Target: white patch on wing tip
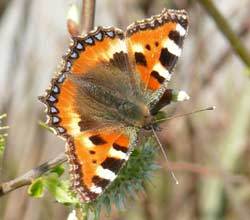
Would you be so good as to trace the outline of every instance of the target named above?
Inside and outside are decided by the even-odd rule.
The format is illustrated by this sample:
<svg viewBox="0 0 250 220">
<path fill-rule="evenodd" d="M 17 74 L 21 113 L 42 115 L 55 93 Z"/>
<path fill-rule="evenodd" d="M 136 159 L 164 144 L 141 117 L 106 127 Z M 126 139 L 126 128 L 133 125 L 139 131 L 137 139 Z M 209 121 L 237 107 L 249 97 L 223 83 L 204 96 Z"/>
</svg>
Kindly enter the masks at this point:
<svg viewBox="0 0 250 220">
<path fill-rule="evenodd" d="M 109 169 L 105 169 L 101 166 L 98 166 L 96 170 L 96 174 L 100 177 L 104 179 L 106 179 L 112 181 L 116 178 L 116 174 L 110 170 Z"/>
<path fill-rule="evenodd" d="M 117 150 L 116 150 L 112 147 L 109 151 L 109 156 L 112 157 L 120 159 L 126 159 L 127 158 L 127 154 L 124 153 L 124 152 Z"/>
<path fill-rule="evenodd" d="M 158 72 L 158 74 L 165 78 L 167 81 L 170 81 L 171 77 L 171 75 L 167 69 L 160 63 L 158 61 L 158 63 L 154 65 L 153 70 Z"/>
<path fill-rule="evenodd" d="M 182 25 L 178 24 L 176 26 L 176 31 L 178 31 L 180 35 L 180 36 L 184 36 L 186 34 L 186 30 L 184 29 Z"/>
<path fill-rule="evenodd" d="M 181 51 L 182 51 L 180 47 L 172 40 L 168 38 L 163 44 L 163 47 L 168 49 L 169 52 L 178 57 L 181 55 Z"/>
</svg>

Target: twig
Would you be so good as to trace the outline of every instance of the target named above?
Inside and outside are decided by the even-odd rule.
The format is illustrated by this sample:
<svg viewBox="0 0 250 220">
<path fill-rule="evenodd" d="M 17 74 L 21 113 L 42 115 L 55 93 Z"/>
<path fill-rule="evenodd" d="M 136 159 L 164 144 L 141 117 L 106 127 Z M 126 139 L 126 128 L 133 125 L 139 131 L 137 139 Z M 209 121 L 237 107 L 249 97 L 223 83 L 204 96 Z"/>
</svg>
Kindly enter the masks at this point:
<svg viewBox="0 0 250 220">
<path fill-rule="evenodd" d="M 0 184 L 0 197 L 12 191 L 17 189 L 31 184 L 33 180 L 41 176 L 53 168 L 65 162 L 66 162 L 67 159 L 64 153 L 62 153 L 53 159 L 48 161 L 37 167 L 32 169 L 26 173 L 10 181 L 6 182 Z M 171 162 L 168 167 L 165 168 L 170 169 L 177 171 L 187 171 L 193 173 L 195 173 L 202 176 L 210 176 L 229 177 L 235 181 L 239 180 L 240 181 L 244 181 L 243 177 L 242 176 L 230 175 L 226 175 L 226 174 L 213 169 L 196 164 L 184 162 Z M 163 162 L 163 167 L 166 166 L 165 162 L 164 164 Z"/>
<path fill-rule="evenodd" d="M 94 25 L 95 9 L 95 0 L 82 0 L 82 8 L 81 25 L 81 32 L 82 34 L 88 32 L 92 30 Z"/>
<path fill-rule="evenodd" d="M 241 40 L 234 32 L 229 24 L 224 17 L 216 7 L 212 1 L 210 0 L 197 0 L 206 10 L 211 16 L 214 20 L 219 29 L 224 35 L 227 39 L 237 55 L 238 55 L 245 64 L 246 66 L 250 67 L 250 56 L 248 52 L 245 48 L 241 41 Z"/>
<path fill-rule="evenodd" d="M 62 153 L 53 159 L 48 161 L 37 167 L 32 169 L 26 173 L 21 176 L 14 179 L 10 181 L 6 182 L 0 184 L 0 196 L 2 196 L 14 190 L 24 186 L 29 185 L 31 184 L 33 180 L 41 176 L 47 172 L 51 169 L 65 162 L 66 162 L 67 159 L 65 154 L 63 153 Z"/>
</svg>

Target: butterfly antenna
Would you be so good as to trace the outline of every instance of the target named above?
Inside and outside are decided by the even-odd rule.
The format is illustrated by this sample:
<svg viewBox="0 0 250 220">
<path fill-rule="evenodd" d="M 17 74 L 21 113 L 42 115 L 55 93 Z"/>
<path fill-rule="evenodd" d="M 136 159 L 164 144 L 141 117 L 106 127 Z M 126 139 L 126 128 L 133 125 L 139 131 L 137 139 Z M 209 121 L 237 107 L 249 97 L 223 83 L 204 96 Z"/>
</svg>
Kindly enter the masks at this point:
<svg viewBox="0 0 250 220">
<path fill-rule="evenodd" d="M 155 137 L 162 152 L 164 157 L 168 164 L 169 164 L 169 161 L 166 153 L 159 139 L 153 126 L 151 126 L 153 133 Z M 179 184 L 179 182 L 172 169 L 171 170 L 169 166 L 170 173 L 174 180 L 176 184 Z"/>
<path fill-rule="evenodd" d="M 205 111 L 211 110 L 215 110 L 217 108 L 214 106 L 210 106 L 212 107 L 208 107 L 201 109 L 186 113 L 173 116 L 166 118 L 162 118 L 154 121 L 153 124 L 164 121 L 166 121 L 176 118 L 190 115 Z"/>
</svg>

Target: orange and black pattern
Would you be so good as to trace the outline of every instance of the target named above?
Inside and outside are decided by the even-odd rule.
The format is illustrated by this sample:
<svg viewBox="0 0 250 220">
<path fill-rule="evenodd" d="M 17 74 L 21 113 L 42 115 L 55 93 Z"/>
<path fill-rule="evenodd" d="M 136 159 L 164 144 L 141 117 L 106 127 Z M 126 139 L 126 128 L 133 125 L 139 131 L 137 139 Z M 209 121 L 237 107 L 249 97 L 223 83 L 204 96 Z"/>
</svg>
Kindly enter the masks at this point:
<svg viewBox="0 0 250 220">
<path fill-rule="evenodd" d="M 164 10 L 161 14 L 142 21 L 138 21 L 128 27 L 125 35 L 121 29 L 99 27 L 86 35 L 73 38 L 68 53 L 63 57 L 62 66 L 57 76 L 51 81 L 51 85 L 44 96 L 39 98 L 46 106 L 48 119 L 47 123 L 58 135 L 67 141 L 66 151 L 71 169 L 72 186 L 81 200 L 87 202 L 95 199 L 104 192 L 107 187 L 117 176 L 121 168 L 129 158 L 130 153 L 136 142 L 138 128 L 142 121 L 136 125 L 136 120 L 144 120 L 144 116 L 136 115 L 132 117 L 134 113 L 133 107 L 138 107 L 145 116 L 153 116 L 163 104 L 168 104 L 171 100 L 171 90 L 167 90 L 159 99 L 161 103 L 154 106 L 150 111 L 150 107 L 146 106 L 148 97 L 144 97 L 145 91 L 156 92 L 170 79 L 172 71 L 181 52 L 188 25 L 187 15 L 185 11 L 171 10 Z M 131 114 L 130 120 L 126 123 L 119 112 Z M 137 102 L 134 106 L 133 101 Z"/>
<path fill-rule="evenodd" d="M 136 70 L 140 75 L 146 89 L 154 91 L 160 88 L 163 83 L 170 80 L 172 71 L 180 55 L 185 37 L 187 32 L 188 22 L 187 13 L 183 10 L 163 10 L 162 14 L 140 21 L 138 21 L 132 24 L 127 28 L 126 39 L 128 46 L 129 56 L 133 56 L 136 67 Z"/>
</svg>

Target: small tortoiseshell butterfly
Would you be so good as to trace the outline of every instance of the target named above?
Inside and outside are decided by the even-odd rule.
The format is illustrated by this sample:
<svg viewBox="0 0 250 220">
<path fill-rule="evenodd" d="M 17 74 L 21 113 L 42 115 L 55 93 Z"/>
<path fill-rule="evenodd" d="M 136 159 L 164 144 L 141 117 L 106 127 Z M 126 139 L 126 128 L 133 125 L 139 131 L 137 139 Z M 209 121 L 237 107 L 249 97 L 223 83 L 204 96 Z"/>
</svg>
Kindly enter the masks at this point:
<svg viewBox="0 0 250 220">
<path fill-rule="evenodd" d="M 74 189 L 82 201 L 88 202 L 95 199 L 104 192 L 104 191 L 117 176 L 119 171 L 129 158 L 131 150 L 135 147 L 138 135 L 142 129 L 147 129 L 152 127 L 155 114 L 162 107 L 171 101 L 171 90 L 166 88 L 178 58 L 181 54 L 183 43 L 188 27 L 188 17 L 185 10 L 168 10 L 164 9 L 161 14 L 130 24 L 125 32 L 113 27 L 99 27 L 84 36 L 74 37 L 68 53 L 63 58 L 63 64 L 58 74 L 51 82 L 51 87 L 46 91 L 46 95 L 39 98 L 47 106 L 48 124 L 54 129 L 56 133 L 67 140 L 66 151 L 71 168 L 72 184 Z"/>
</svg>

